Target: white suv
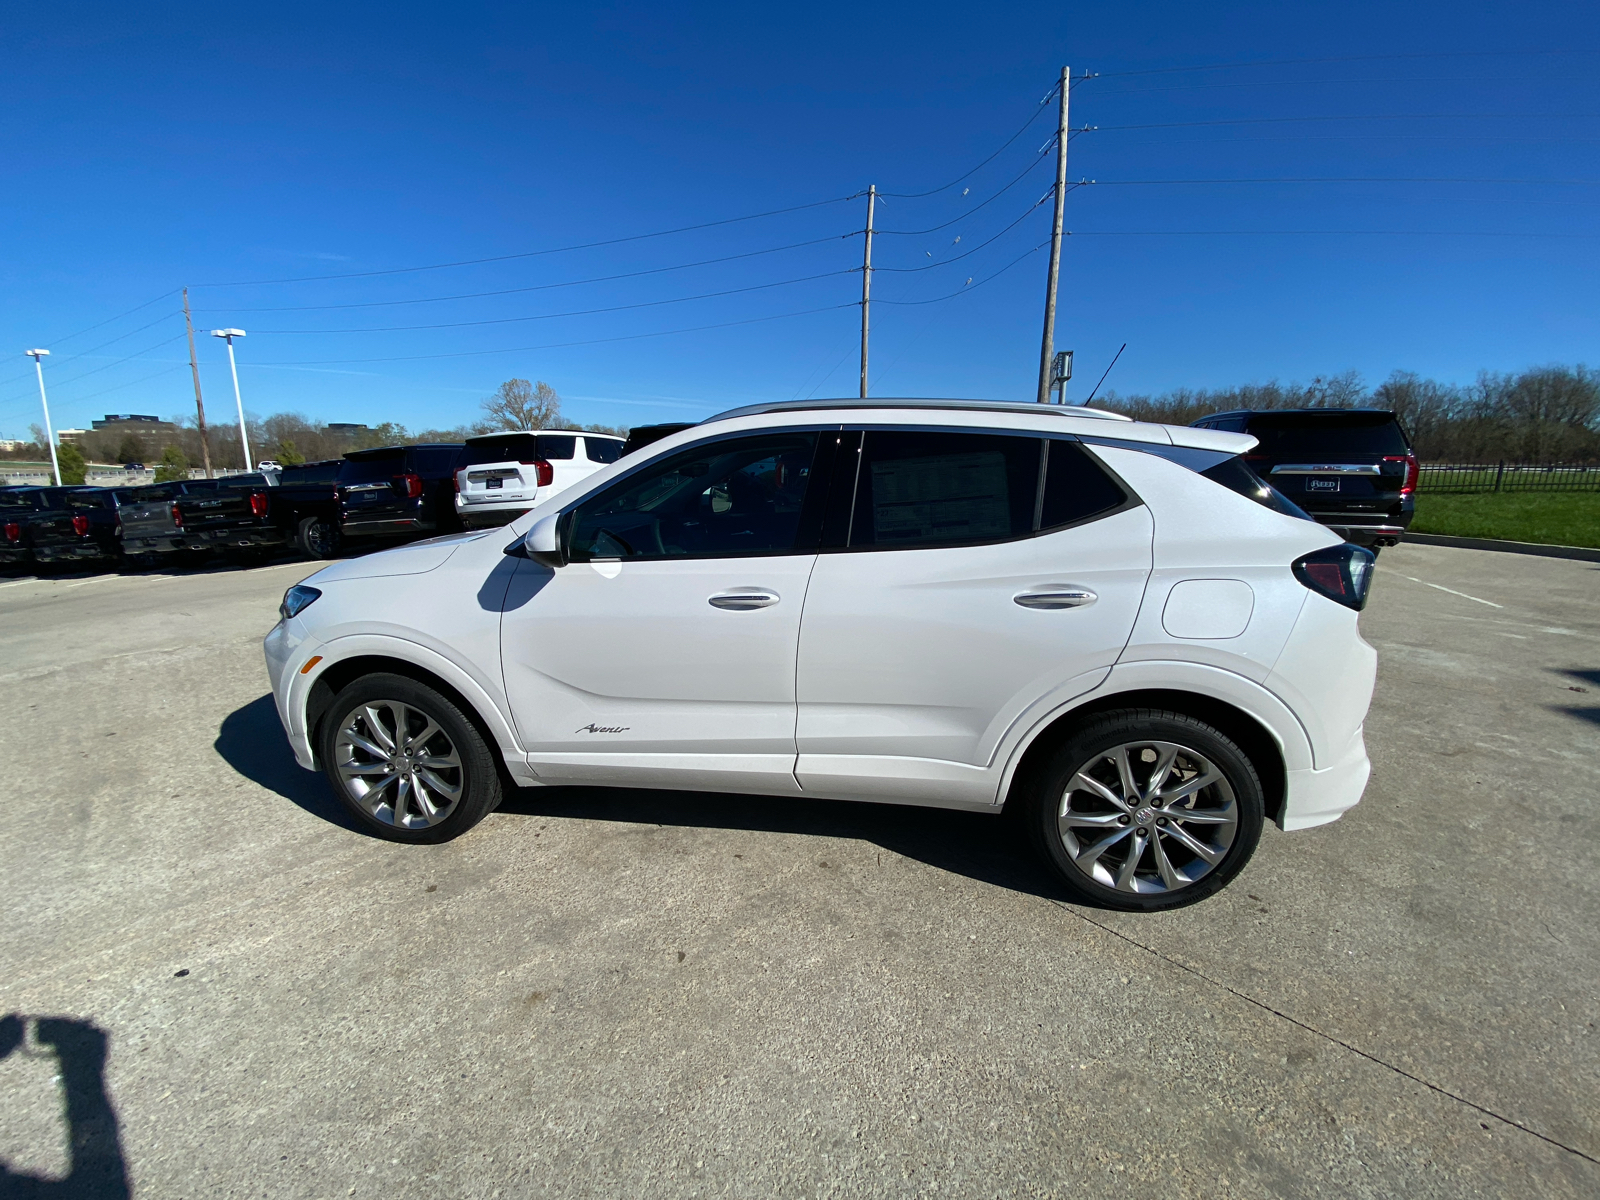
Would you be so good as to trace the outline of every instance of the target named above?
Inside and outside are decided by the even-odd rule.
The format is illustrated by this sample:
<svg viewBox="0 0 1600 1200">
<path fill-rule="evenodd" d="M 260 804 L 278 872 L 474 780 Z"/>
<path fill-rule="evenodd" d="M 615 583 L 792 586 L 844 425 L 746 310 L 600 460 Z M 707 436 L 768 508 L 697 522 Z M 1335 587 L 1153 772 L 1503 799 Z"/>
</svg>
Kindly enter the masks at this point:
<svg viewBox="0 0 1600 1200">
<path fill-rule="evenodd" d="M 1072 893 L 1104 905 L 1146 911 L 1190 903 L 1223 887 L 1251 857 L 1265 819 L 1291 831 L 1330 822 L 1358 801 L 1369 773 L 1362 733 L 1377 656 L 1357 632 L 1374 558 L 1306 518 L 1240 461 L 1255 441 L 1239 434 L 1147 424 L 1079 408 L 986 402 L 877 400 L 775 404 L 735 410 L 674 434 L 598 472 L 500 531 L 442 538 L 331 565 L 290 590 L 264 646 L 280 715 L 300 766 L 322 770 L 359 823 L 395 841 L 438 842 L 467 830 L 498 805 L 506 785 L 617 785 L 897 803 L 1016 814 Z"/>
<path fill-rule="evenodd" d="M 610 435 L 577 431 L 507 431 L 467 438 L 461 467 L 456 474 L 456 511 L 466 528 L 503 525 L 618 459 L 623 451 L 623 439 Z"/>
</svg>

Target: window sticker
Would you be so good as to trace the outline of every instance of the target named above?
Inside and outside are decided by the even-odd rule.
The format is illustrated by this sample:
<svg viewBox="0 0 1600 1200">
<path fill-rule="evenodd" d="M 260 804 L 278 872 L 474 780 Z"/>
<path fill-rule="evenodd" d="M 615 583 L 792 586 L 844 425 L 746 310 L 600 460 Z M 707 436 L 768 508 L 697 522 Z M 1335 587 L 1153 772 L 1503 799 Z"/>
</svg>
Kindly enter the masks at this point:
<svg viewBox="0 0 1600 1200">
<path fill-rule="evenodd" d="M 1005 455 L 997 450 L 973 453 L 878 461 L 871 463 L 874 533 L 877 543 L 958 541 L 1008 537 L 1011 532 Z"/>
</svg>

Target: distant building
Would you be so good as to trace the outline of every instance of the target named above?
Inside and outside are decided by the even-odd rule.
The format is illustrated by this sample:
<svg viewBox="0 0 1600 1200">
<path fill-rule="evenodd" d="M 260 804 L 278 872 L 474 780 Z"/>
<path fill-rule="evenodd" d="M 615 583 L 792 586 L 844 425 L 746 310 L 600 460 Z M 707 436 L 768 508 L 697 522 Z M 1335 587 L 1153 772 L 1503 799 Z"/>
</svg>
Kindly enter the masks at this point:
<svg viewBox="0 0 1600 1200">
<path fill-rule="evenodd" d="M 341 423 L 328 423 L 326 429 L 329 434 L 341 436 L 353 436 L 368 431 L 369 427 L 365 424 L 351 423 Z"/>
<path fill-rule="evenodd" d="M 92 431 L 83 429 L 62 429 L 56 431 L 58 440 L 62 444 L 78 444 Z"/>
<path fill-rule="evenodd" d="M 33 443 L 29 441 L 8 439 L 0 439 L 0 452 L 13 452 L 20 451 L 25 447 L 31 446 Z"/>
<path fill-rule="evenodd" d="M 93 432 L 107 438 L 118 439 L 130 435 L 150 445 L 158 440 L 165 444 L 178 438 L 180 431 L 177 425 L 152 415 L 136 414 L 107 414 L 103 418 L 92 422 Z"/>
</svg>

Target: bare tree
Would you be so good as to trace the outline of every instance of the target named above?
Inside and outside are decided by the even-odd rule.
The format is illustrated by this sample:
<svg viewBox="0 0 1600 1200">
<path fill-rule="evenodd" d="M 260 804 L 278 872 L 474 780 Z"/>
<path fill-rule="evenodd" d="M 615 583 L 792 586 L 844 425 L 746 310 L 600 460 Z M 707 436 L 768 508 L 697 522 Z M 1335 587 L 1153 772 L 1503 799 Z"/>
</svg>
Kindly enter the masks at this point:
<svg viewBox="0 0 1600 1200">
<path fill-rule="evenodd" d="M 561 400 L 555 389 L 543 381 L 532 383 L 524 379 L 514 378 L 504 382 L 482 405 L 489 418 L 474 426 L 474 432 L 494 432 L 507 429 L 524 430 L 549 428 L 558 425 L 561 419 Z"/>
</svg>

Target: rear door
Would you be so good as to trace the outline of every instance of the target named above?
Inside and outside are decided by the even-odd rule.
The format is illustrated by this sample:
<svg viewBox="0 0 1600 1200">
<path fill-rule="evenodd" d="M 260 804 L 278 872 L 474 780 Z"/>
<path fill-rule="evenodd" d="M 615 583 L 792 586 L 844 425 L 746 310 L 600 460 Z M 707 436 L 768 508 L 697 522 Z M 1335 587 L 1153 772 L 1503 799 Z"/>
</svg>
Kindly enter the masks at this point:
<svg viewBox="0 0 1600 1200">
<path fill-rule="evenodd" d="M 405 450 L 398 448 L 375 453 L 347 456 L 338 474 L 343 506 L 343 526 L 350 532 L 385 532 L 400 528 L 415 515 L 415 505 L 406 495 L 399 481 L 405 470 Z"/>
<path fill-rule="evenodd" d="M 459 491 L 464 505 L 525 503 L 528 508 L 534 507 L 538 486 L 538 463 L 540 455 L 537 435 L 524 432 L 512 432 L 490 437 L 476 438 L 466 444 L 460 468 L 457 473 Z"/>
<path fill-rule="evenodd" d="M 878 429 L 866 431 L 852 489 L 845 493 L 852 511 L 837 550 L 825 547 L 812 574 L 799 638 L 797 775 L 805 790 L 842 797 L 990 804 L 996 784 L 987 770 L 1005 733 L 1018 721 L 1098 685 L 1126 645 L 1151 568 L 1153 525 L 1149 511 L 1073 441 L 965 431 Z M 845 511 L 831 496 L 829 522 Z"/>
<path fill-rule="evenodd" d="M 1354 516 L 1376 521 L 1398 505 L 1407 472 L 1405 457 L 1411 450 L 1394 416 L 1388 412 L 1330 411 L 1311 413 L 1257 413 L 1250 417 L 1247 431 L 1260 442 L 1248 458 L 1258 472 L 1294 502 L 1314 516 Z"/>
</svg>

